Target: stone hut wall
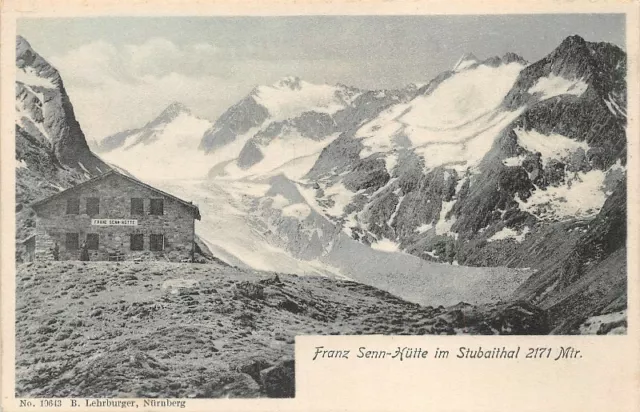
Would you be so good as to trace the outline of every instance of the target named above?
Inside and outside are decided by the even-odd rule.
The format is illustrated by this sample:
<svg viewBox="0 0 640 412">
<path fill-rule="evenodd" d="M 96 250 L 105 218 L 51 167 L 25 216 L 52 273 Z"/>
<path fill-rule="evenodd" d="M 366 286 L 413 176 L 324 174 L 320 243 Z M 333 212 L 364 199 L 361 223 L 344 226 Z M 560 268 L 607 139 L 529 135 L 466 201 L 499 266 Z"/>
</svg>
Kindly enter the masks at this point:
<svg viewBox="0 0 640 412">
<path fill-rule="evenodd" d="M 90 185 L 72 191 L 37 207 L 35 256 L 37 260 L 53 260 L 53 250 L 57 242 L 59 251 L 59 260 L 80 260 L 81 249 L 66 250 L 66 233 L 78 233 L 79 245 L 83 243 L 89 233 L 97 233 L 99 237 L 99 250 L 89 250 L 90 260 L 108 260 L 110 255 L 122 254 L 125 260 L 158 260 L 181 261 L 191 259 L 194 246 L 194 213 L 193 209 L 178 201 L 117 175 L 113 174 Z M 104 226 L 92 225 L 92 219 L 137 219 L 137 226 Z M 150 251 L 150 234 L 164 234 L 165 247 L 163 251 Z M 99 214 L 90 217 L 86 212 L 86 200 L 90 197 L 100 198 Z M 130 245 L 130 234 L 142 234 L 144 239 L 144 251 L 132 251 Z M 67 215 L 67 199 L 73 197 L 80 198 L 80 215 Z M 164 215 L 149 215 L 151 199 L 164 199 Z M 144 210 L 143 215 L 131 215 L 131 198 L 143 198 Z"/>
</svg>

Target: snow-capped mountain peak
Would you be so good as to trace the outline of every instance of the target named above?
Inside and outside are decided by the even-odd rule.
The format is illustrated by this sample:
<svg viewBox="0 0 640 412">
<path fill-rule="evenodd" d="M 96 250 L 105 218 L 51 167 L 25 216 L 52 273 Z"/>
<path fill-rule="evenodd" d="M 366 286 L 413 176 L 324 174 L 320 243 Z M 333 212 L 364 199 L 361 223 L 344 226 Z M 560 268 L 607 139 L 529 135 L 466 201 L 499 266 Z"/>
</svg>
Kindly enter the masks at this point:
<svg viewBox="0 0 640 412">
<path fill-rule="evenodd" d="M 183 104 L 179 102 L 173 102 L 168 106 L 156 117 L 144 126 L 145 129 L 157 128 L 170 123 L 174 121 L 181 116 L 186 117 L 195 117 L 189 108 Z"/>
<path fill-rule="evenodd" d="M 16 36 L 16 126 L 21 134 L 29 136 L 41 145 L 49 147 L 57 159 L 57 163 L 71 168 L 87 176 L 107 171 L 108 167 L 90 151 L 83 133 L 75 117 L 74 111 L 69 98 L 64 88 L 59 72 L 34 50 L 26 39 L 20 36 Z"/>
<path fill-rule="evenodd" d="M 287 88 L 293 90 L 297 90 L 301 89 L 301 84 L 302 80 L 299 77 L 295 76 L 287 76 L 275 82 L 274 86 L 280 88 Z"/>
<path fill-rule="evenodd" d="M 167 122 L 173 120 L 181 114 L 185 114 L 190 115 L 192 114 L 189 108 L 180 102 L 173 102 L 162 111 L 157 117 L 154 121 L 163 121 Z"/>
<path fill-rule="evenodd" d="M 107 137 L 100 142 L 98 149 L 103 155 L 106 160 L 126 169 L 138 177 L 155 177 L 168 175 L 168 177 L 185 177 L 180 173 L 197 174 L 205 175 L 206 169 L 197 168 L 204 155 L 196 149 L 204 134 L 212 125 L 209 121 L 196 117 L 183 103 L 173 102 L 155 118 L 142 127 L 118 133 Z M 143 158 L 147 158 L 147 162 L 139 162 Z M 183 167 L 187 163 L 189 167 Z"/>
<path fill-rule="evenodd" d="M 58 88 L 61 84 L 61 79 L 58 71 L 33 50 L 28 41 L 21 36 L 17 35 L 16 40 L 16 80 L 28 86 L 32 86 L 48 88 Z"/>
<path fill-rule="evenodd" d="M 102 153 L 106 153 L 121 148 L 128 149 L 138 144 L 146 144 L 164 135 L 163 131 L 173 123 L 188 123 L 192 121 L 199 124 L 209 124 L 207 120 L 200 119 L 193 115 L 189 108 L 179 102 L 173 102 L 168 106 L 156 117 L 140 128 L 123 131 L 107 137 L 97 144 L 97 150 Z M 168 135 L 167 138 L 172 138 Z"/>
<path fill-rule="evenodd" d="M 575 35 L 566 38 L 559 46 L 543 59 L 528 66 L 521 73 L 514 88 L 505 99 L 505 104 L 508 108 L 512 108 L 561 95 L 572 95 L 579 97 L 583 95 L 599 95 L 603 106 L 613 106 L 610 110 L 615 115 L 620 113 L 612 103 L 618 104 L 626 99 L 626 57 L 624 51 L 613 44 L 601 42 L 597 43 L 585 41 L 582 37 Z"/>
<path fill-rule="evenodd" d="M 338 86 L 311 83 L 295 78 L 286 78 L 279 81 L 274 85 L 257 87 L 254 91 L 254 99 L 261 105 L 267 109 L 273 121 L 279 121 L 296 117 L 306 112 L 334 113 L 343 107 L 349 96 Z"/>
<path fill-rule="evenodd" d="M 472 53 L 464 53 L 459 59 L 456 63 L 453 68 L 453 71 L 460 71 L 470 67 L 471 66 L 475 64 L 479 63 L 479 61 L 476 56 Z"/>
</svg>

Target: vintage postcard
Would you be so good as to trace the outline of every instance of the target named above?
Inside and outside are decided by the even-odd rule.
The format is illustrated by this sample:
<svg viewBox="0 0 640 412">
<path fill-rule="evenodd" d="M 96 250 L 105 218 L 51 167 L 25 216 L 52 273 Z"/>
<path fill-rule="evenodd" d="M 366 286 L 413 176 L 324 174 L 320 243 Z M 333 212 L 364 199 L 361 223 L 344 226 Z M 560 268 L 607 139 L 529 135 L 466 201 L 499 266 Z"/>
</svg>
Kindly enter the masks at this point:
<svg viewBox="0 0 640 412">
<path fill-rule="evenodd" d="M 212 2 L 13 1 L 2 4 L 1 62 L 2 328 L 2 409 L 7 411 L 78 410 L 207 410 L 640 411 L 638 248 L 638 1 L 475 2 L 471 1 L 321 2 Z"/>
</svg>

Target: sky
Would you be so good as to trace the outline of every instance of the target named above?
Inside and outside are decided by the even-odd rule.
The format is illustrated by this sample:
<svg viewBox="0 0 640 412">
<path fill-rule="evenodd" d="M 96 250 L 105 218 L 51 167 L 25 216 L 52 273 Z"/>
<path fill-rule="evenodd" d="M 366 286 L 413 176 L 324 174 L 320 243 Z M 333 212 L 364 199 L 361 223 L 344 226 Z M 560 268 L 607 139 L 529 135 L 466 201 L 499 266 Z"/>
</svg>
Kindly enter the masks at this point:
<svg viewBox="0 0 640 412">
<path fill-rule="evenodd" d="M 88 139 L 98 141 L 111 134 L 144 125 L 175 100 L 184 103 L 197 115 L 213 121 L 228 108 L 247 94 L 257 85 L 272 84 L 282 77 L 293 75 L 313 83 L 344 84 L 369 89 L 400 88 L 410 83 L 426 83 L 439 73 L 452 67 L 463 53 L 470 52 L 481 59 L 514 51 L 532 63 L 547 55 L 567 36 L 577 34 L 589 41 L 605 41 L 625 48 L 624 14 L 568 14 L 561 15 L 412 16 L 305 16 L 283 17 L 102 17 L 22 19 L 18 21 L 18 33 L 27 39 L 36 51 L 59 70 L 79 121 Z"/>
</svg>

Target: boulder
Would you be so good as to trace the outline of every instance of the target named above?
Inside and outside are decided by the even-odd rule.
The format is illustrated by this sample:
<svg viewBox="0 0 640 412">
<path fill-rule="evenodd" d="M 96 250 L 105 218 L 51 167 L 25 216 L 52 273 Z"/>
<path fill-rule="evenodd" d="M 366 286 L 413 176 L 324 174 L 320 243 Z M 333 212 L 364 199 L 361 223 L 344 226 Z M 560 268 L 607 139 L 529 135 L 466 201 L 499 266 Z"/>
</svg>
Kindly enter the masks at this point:
<svg viewBox="0 0 640 412">
<path fill-rule="evenodd" d="M 275 398 L 291 398 L 295 397 L 295 363 L 293 359 L 287 359 L 281 361 L 274 366 L 268 368 L 260 371 L 260 378 L 262 385 L 262 387 L 268 397 Z"/>
<path fill-rule="evenodd" d="M 235 284 L 235 292 L 236 296 L 241 296 L 246 297 L 250 299 L 258 299 L 262 300 L 265 296 L 264 291 L 264 286 L 260 285 L 260 284 L 247 281 L 243 281 Z"/>
<path fill-rule="evenodd" d="M 257 382 L 261 382 L 260 373 L 261 371 L 268 368 L 272 366 L 272 363 L 266 360 L 267 359 L 251 359 L 240 365 L 236 369 L 237 371 L 246 374 L 250 376 Z"/>
<path fill-rule="evenodd" d="M 261 392 L 259 384 L 250 376 L 244 373 L 229 373 L 223 375 L 215 382 L 209 383 L 202 392 L 198 393 L 196 397 L 205 398 L 256 398 L 261 397 Z"/>
<path fill-rule="evenodd" d="M 491 314 L 487 320 L 490 325 L 501 334 L 510 335 L 547 335 L 550 331 L 547 313 L 542 309 L 524 301 L 517 301 L 498 308 L 495 312 Z"/>
</svg>

